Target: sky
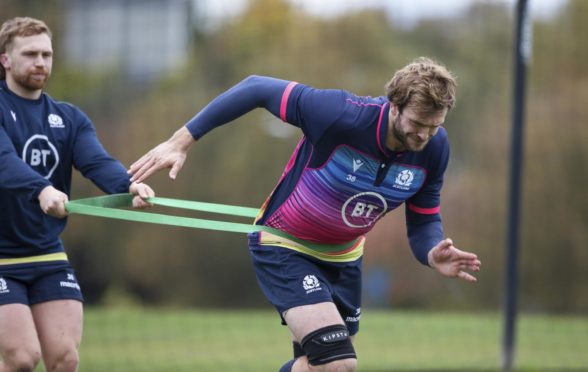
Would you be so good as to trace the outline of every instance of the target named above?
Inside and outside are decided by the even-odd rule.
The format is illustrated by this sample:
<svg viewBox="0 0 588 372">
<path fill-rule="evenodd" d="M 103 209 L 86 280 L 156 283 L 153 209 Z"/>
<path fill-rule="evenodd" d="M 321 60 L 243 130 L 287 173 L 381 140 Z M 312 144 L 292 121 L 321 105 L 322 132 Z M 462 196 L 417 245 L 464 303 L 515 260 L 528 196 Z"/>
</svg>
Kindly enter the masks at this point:
<svg viewBox="0 0 588 372">
<path fill-rule="evenodd" d="M 383 7 L 394 17 L 396 13 L 398 17 L 418 19 L 419 18 L 437 16 L 451 16 L 465 10 L 471 5 L 475 3 L 499 3 L 514 7 L 518 0 L 411 0 L 337 0 L 322 0 L 318 1 L 308 0 L 288 0 L 291 2 L 301 6 L 314 14 L 332 14 L 336 15 L 349 9 L 355 9 L 365 7 Z M 566 0 L 528 0 L 529 8 L 532 15 L 539 17 L 545 17 L 552 13 L 565 3 Z"/>
<path fill-rule="evenodd" d="M 349 11 L 365 8 L 382 8 L 386 10 L 392 20 L 406 26 L 411 26 L 423 18 L 438 17 L 448 17 L 458 14 L 468 8 L 473 3 L 500 3 L 514 8 L 518 0 L 286 0 L 294 5 L 302 8 L 314 15 L 325 17 L 335 17 Z M 194 0 L 197 9 L 204 12 L 206 19 L 213 20 L 234 17 L 244 10 L 250 0 Z M 537 18 L 547 18 L 565 4 L 567 0 L 528 0 L 530 15 Z"/>
</svg>

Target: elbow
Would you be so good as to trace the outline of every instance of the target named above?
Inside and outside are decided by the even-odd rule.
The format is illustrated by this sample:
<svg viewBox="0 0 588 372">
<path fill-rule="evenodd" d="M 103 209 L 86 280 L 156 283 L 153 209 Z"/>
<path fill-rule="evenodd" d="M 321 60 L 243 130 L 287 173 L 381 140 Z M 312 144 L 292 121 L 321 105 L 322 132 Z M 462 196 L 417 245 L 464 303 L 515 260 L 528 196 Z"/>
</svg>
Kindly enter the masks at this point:
<svg viewBox="0 0 588 372">
<path fill-rule="evenodd" d="M 250 85 L 255 85 L 260 84 L 264 81 L 265 77 L 258 75 L 250 75 L 241 81 L 241 84 Z"/>
</svg>

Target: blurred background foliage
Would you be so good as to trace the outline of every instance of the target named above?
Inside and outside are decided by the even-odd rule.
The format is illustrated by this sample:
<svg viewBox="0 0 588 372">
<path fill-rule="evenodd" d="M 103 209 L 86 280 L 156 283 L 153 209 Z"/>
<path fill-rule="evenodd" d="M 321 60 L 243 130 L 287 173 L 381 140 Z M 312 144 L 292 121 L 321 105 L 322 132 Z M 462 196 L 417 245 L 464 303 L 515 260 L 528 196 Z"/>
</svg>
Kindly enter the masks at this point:
<svg viewBox="0 0 588 372">
<path fill-rule="evenodd" d="M 459 77 L 458 104 L 445 121 L 452 145 L 452 158 L 443 189 L 442 211 L 446 233 L 459 247 L 476 252 L 484 263 L 475 285 L 442 279 L 412 258 L 405 234 L 403 206 L 386 217 L 369 235 L 364 260 L 366 306 L 440 308 L 495 311 L 502 304 L 512 97 L 514 8 L 499 1 L 476 1 L 465 11 L 450 17 L 421 19 L 409 28 L 378 9 L 366 9 L 326 18 L 312 15 L 287 0 L 251 0 L 242 13 L 212 28 L 200 27 L 197 8 L 191 3 L 186 61 L 150 79 L 135 79 L 121 65 L 113 64 L 97 69 L 69 63 L 64 47 L 67 30 L 64 12 L 73 2 L 64 0 L 29 1 L 1 0 L 0 19 L 23 14 L 44 19 L 54 31 L 55 65 L 48 91 L 54 98 L 73 102 L 89 114 L 105 147 L 127 166 L 141 155 L 164 140 L 215 97 L 250 74 L 269 75 L 324 88 L 342 88 L 361 95 L 383 95 L 384 85 L 396 70 L 422 54 L 443 62 Z M 584 313 L 588 312 L 588 126 L 588 41 L 588 1 L 570 0 L 548 18 L 533 18 L 533 51 L 528 83 L 522 227 L 520 309 L 529 312 Z M 137 303 L 147 305 L 215 307 L 268 307 L 256 284 L 244 235 L 107 220 L 75 215 L 71 216 L 64 240 L 89 304 Z M 149 180 L 159 196 L 249 206 L 260 206 L 274 186 L 301 134 L 260 109 L 210 133 L 194 145 L 181 175 L 173 182 L 164 171 Z M 76 177 L 72 199 L 100 195 L 100 191 L 81 177 Z M 156 212 L 177 213 L 156 208 Z"/>
</svg>

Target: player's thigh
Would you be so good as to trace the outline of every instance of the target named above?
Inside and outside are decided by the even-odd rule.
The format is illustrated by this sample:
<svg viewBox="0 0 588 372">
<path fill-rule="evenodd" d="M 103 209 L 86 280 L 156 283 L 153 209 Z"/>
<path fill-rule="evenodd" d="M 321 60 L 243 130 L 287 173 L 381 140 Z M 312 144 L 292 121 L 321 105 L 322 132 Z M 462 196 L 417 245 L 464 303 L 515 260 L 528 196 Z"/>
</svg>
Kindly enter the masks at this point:
<svg viewBox="0 0 588 372">
<path fill-rule="evenodd" d="M 57 353 L 60 354 L 78 349 L 81 341 L 83 329 L 83 303 L 77 300 L 66 299 L 64 300 L 56 300 L 39 303 L 32 306 L 32 313 L 36 326 L 44 356 L 49 357 Z"/>
<path fill-rule="evenodd" d="M 33 357 L 40 357 L 40 347 L 31 310 L 27 305 L 16 303 L 10 304 L 0 305 L 0 354 L 5 361 L 15 358 L 17 353 L 23 353 Z"/>
<path fill-rule="evenodd" d="M 333 302 L 322 302 L 315 304 L 298 306 L 287 310 L 283 315 L 286 322 L 295 339 L 299 342 L 307 335 L 318 329 L 337 324 L 345 325 L 345 324 Z"/>
</svg>

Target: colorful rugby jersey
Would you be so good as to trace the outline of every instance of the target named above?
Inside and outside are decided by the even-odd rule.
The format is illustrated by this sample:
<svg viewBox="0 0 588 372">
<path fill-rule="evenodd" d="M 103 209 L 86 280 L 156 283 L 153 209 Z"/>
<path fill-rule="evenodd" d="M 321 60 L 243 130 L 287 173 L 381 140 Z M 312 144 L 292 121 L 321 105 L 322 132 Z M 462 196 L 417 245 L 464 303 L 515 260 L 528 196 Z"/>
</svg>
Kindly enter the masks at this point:
<svg viewBox="0 0 588 372">
<path fill-rule="evenodd" d="M 275 188 L 262 207 L 256 223 L 272 227 L 309 242 L 323 244 L 342 244 L 362 237 L 388 212 L 405 203 L 409 240 L 416 258 L 427 265 L 427 252 L 444 238 L 440 215 L 440 192 L 449 156 L 449 147 L 446 131 L 442 127 L 421 152 L 394 152 L 385 147 L 390 106 L 386 97 L 361 97 L 342 90 L 323 90 L 296 83 L 265 77 L 251 76 L 217 98 L 186 124 L 196 140 L 213 128 L 236 118 L 257 107 L 265 108 L 283 121 L 299 127 L 304 135 L 294 152 Z M 254 234 L 253 239 L 259 239 L 261 244 L 281 245 L 313 254 L 298 244 L 271 236 L 264 240 L 264 232 Z M 314 255 L 319 258 L 336 261 L 339 254 L 350 260 L 362 255 L 363 238 L 354 247 L 354 251 L 335 252 L 329 257 Z"/>
<path fill-rule="evenodd" d="M 38 204 L 38 194 L 47 186 L 51 185 L 70 196 L 72 165 L 106 193 L 117 193 L 128 192 L 130 178 L 123 165 L 108 155 L 98 140 L 92 123 L 82 111 L 70 104 L 56 101 L 44 93 L 37 100 L 29 100 L 16 95 L 9 90 L 5 81 L 0 81 L 0 211 L 0 260 L 12 263 L 33 261 L 19 258 L 42 256 L 50 259 L 64 256 L 57 254 L 65 250 L 59 237 L 66 224 L 66 219 L 59 219 L 44 214 Z"/>
</svg>

